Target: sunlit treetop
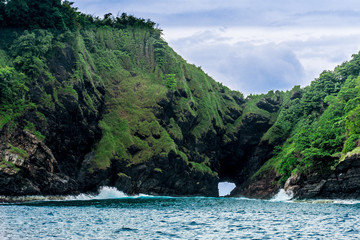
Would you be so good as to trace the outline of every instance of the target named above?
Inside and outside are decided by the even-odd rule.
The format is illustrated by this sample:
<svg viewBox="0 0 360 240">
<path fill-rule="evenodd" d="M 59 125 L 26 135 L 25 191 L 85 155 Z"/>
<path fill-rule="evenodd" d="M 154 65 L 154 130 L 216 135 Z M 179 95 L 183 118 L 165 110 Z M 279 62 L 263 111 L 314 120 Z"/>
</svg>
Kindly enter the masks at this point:
<svg viewBox="0 0 360 240">
<path fill-rule="evenodd" d="M 135 17 L 124 13 L 119 16 L 115 17 L 110 13 L 101 18 L 79 12 L 77 8 L 73 7 L 73 2 L 57 0 L 40 0 L 36 1 L 30 0 L 0 0 L 0 27 L 3 28 L 46 29 L 67 30 L 72 30 L 90 27 L 109 26 L 117 28 L 124 28 L 128 26 L 133 26 L 153 29 L 160 33 L 161 29 L 156 29 L 156 24 L 150 20 Z"/>
</svg>

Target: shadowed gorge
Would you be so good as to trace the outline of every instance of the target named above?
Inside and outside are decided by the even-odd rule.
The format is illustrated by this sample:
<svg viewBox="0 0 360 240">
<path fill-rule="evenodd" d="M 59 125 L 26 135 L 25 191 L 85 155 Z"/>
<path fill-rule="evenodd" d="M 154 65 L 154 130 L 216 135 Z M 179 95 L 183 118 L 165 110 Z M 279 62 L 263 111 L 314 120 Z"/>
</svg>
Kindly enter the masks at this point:
<svg viewBox="0 0 360 240">
<path fill-rule="evenodd" d="M 220 181 L 229 181 L 237 184 L 232 196 L 268 198 L 284 186 L 300 198 L 328 197 L 333 198 L 360 197 L 359 170 L 360 127 L 359 88 L 360 56 L 356 54 L 353 58 L 330 71 L 325 71 L 306 88 L 296 86 L 288 91 L 270 91 L 266 94 L 244 96 L 215 81 L 200 68 L 188 63 L 170 48 L 153 22 L 124 14 L 116 18 L 108 14 L 103 19 L 95 18 L 78 12 L 67 2 L 54 1 L 55 20 L 40 24 L 35 20 L 23 23 L 10 21 L 9 8 L 14 1 L 0 2 L 1 33 L 0 44 L 0 195 L 47 195 L 97 191 L 100 186 L 113 186 L 125 193 L 182 196 L 218 196 L 217 186 Z M 54 25 L 57 20 L 64 24 Z"/>
</svg>

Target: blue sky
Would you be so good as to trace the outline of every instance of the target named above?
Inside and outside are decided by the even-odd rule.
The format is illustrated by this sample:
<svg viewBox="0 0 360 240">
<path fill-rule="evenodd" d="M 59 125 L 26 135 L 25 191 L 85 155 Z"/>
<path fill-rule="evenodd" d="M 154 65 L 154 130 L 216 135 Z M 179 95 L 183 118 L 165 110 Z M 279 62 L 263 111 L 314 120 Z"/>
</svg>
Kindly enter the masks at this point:
<svg viewBox="0 0 360 240">
<path fill-rule="evenodd" d="M 285 90 L 290 89 L 295 85 L 306 86 L 324 70 L 331 70 L 336 66 L 349 59 L 360 50 L 360 3 L 356 0 L 260 0 L 199 0 L 195 1 L 185 0 L 156 0 L 152 1 L 146 0 L 119 1 L 111 0 L 73 0 L 80 11 L 98 16 L 102 16 L 110 12 L 116 15 L 123 12 L 154 21 L 163 29 L 164 37 L 172 48 L 189 62 L 199 66 L 217 81 L 221 82 L 232 89 L 241 91 L 245 94 L 256 93 L 264 93 L 270 90 Z"/>
</svg>

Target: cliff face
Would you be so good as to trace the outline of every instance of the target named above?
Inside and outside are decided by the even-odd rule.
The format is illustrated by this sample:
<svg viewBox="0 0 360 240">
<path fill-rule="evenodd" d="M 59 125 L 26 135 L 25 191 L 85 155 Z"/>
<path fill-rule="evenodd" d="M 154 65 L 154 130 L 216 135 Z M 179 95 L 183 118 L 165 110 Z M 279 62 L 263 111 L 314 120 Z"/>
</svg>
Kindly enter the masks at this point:
<svg viewBox="0 0 360 240">
<path fill-rule="evenodd" d="M 59 165 L 51 151 L 45 144 L 37 139 L 36 136 L 26 131 L 17 129 L 10 135 L 7 133 L 8 129 L 4 128 L 1 133 L 3 139 L 6 138 L 6 143 L 1 144 L 1 149 L 3 160 L 0 165 L 1 169 L 0 174 L 0 184 L 2 187 L 0 191 L 0 195 L 14 195 L 51 194 L 67 194 L 75 192 L 78 188 L 78 186 L 76 182 L 68 176 L 62 173 L 59 168 Z"/>
<path fill-rule="evenodd" d="M 76 180 L 84 156 L 90 151 L 92 146 L 101 135 L 101 130 L 98 126 L 104 104 L 104 86 L 100 84 L 95 84 L 85 76 L 75 81 L 71 79 L 78 67 L 77 57 L 73 46 L 66 43 L 61 47 L 54 46 L 47 56 L 38 61 L 47 66 L 34 76 L 29 76 L 27 98 L 32 103 L 12 119 L 5 119 L 11 114 L 4 103 L 2 119 L 8 122 L 2 126 L 0 145 L 1 149 L 0 156 L 2 160 L 0 164 L 2 195 L 47 194 L 66 194 L 78 192 L 79 186 Z M 7 61 L 10 66 L 13 62 Z M 90 106 L 88 99 L 92 101 Z M 41 39 L 41 35 L 36 37 Z"/>
<path fill-rule="evenodd" d="M 1 30 L 4 37 L 0 42 L 0 79 L 4 82 L 0 97 L 0 195 L 61 194 L 95 191 L 101 186 L 114 186 L 128 194 L 144 193 L 158 195 L 188 196 L 193 195 L 218 196 L 217 185 L 219 181 L 232 181 L 237 186 L 231 195 L 264 198 L 272 196 L 281 187 L 294 190 L 295 196 L 301 198 L 327 197 L 334 198 L 342 191 L 344 197 L 359 197 L 357 157 L 347 157 L 344 161 L 340 161 L 347 153 L 357 149 L 359 140 L 358 78 L 360 67 L 357 54 L 351 61 L 340 66 L 332 72 L 325 72 L 308 87 L 302 89 L 298 86 L 287 92 L 271 91 L 266 94 L 244 97 L 241 93 L 233 91 L 216 82 L 199 68 L 189 64 L 179 56 L 161 39 L 159 31 L 150 27 L 134 27 L 112 28 L 107 26 L 59 33 L 48 30 Z"/>
<path fill-rule="evenodd" d="M 294 192 L 294 197 L 304 199 L 360 199 L 360 154 L 354 154 L 352 155 L 348 156 L 341 162 L 337 165 L 335 169 L 323 175 L 315 173 L 307 176 L 305 175 L 296 175 L 289 178 L 285 184 L 285 190 Z"/>
<path fill-rule="evenodd" d="M 1 195 L 52 194 L 65 194 L 92 191 L 103 185 L 115 186 L 128 194 L 143 193 L 173 195 L 194 195 L 217 196 L 218 170 L 220 166 L 218 159 L 222 156 L 221 149 L 226 131 L 226 125 L 231 125 L 242 115 L 242 106 L 245 102 L 242 95 L 218 84 L 197 67 L 188 64 L 171 50 L 155 30 L 138 28 L 118 29 L 99 28 L 57 35 L 49 31 L 38 30 L 13 33 L 3 30 L 8 36 L 8 41 L 2 42 L 2 70 L 10 69 L 17 74 L 24 74 L 27 90 L 23 97 L 25 107 L 14 114 L 10 115 L 11 106 L 6 105 L 4 99 L 2 115 L 0 182 L 2 187 Z M 19 43 L 26 45 L 27 39 L 34 37 L 40 46 L 45 38 L 49 41 L 47 49 L 38 57 L 31 57 L 30 61 L 37 61 L 41 68 L 25 65 L 27 58 L 26 51 L 17 58 L 22 65 L 14 65 L 13 52 L 5 49 L 14 49 Z"/>
</svg>

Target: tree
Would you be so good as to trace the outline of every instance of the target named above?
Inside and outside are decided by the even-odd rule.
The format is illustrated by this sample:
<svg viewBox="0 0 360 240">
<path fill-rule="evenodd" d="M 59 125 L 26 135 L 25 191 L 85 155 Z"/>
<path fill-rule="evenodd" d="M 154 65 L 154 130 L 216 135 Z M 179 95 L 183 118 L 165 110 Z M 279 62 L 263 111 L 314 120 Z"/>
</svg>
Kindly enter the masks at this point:
<svg viewBox="0 0 360 240">
<path fill-rule="evenodd" d="M 63 18 L 63 21 L 66 27 L 71 30 L 75 29 L 76 27 L 83 26 L 83 27 L 90 23 L 89 17 L 90 19 L 89 15 L 87 15 L 77 12 L 77 8 L 71 6 L 75 3 L 66 0 L 62 2 L 62 5 L 60 10 Z"/>
<path fill-rule="evenodd" d="M 0 27 L 6 26 L 5 25 L 5 0 L 0 0 Z"/>
<path fill-rule="evenodd" d="M 28 5 L 26 0 L 9 0 L 5 6 L 5 12 L 7 21 L 9 26 L 19 27 L 26 26 L 29 22 L 30 21 L 29 14 L 30 9 Z"/>
<path fill-rule="evenodd" d="M 16 39 L 10 49 L 11 49 L 13 55 L 16 56 L 20 56 L 28 55 L 37 57 L 41 57 L 44 56 L 51 47 L 52 39 L 53 41 L 53 36 L 49 31 L 40 29 L 41 30 L 34 30 L 30 32 L 26 30 L 24 32 L 21 36 Z"/>
<path fill-rule="evenodd" d="M 167 74 L 166 77 L 166 86 L 171 90 L 175 90 L 176 88 L 177 83 L 175 78 L 175 74 Z"/>
<path fill-rule="evenodd" d="M 0 67 L 0 104 L 1 108 L 7 108 L 11 107 L 12 108 L 16 105 L 24 101 L 24 98 L 25 94 L 28 90 L 28 89 L 25 85 L 25 76 L 22 74 L 17 73 L 15 69 L 7 66 L 3 68 Z"/>
<path fill-rule="evenodd" d="M 29 16 L 31 20 L 29 23 L 29 28 L 48 28 L 59 29 L 61 30 L 66 28 L 64 22 L 62 14 L 60 10 L 62 6 L 60 0 L 42 0 L 32 1 L 28 0 L 28 5 L 32 11 L 29 12 Z"/>
</svg>

